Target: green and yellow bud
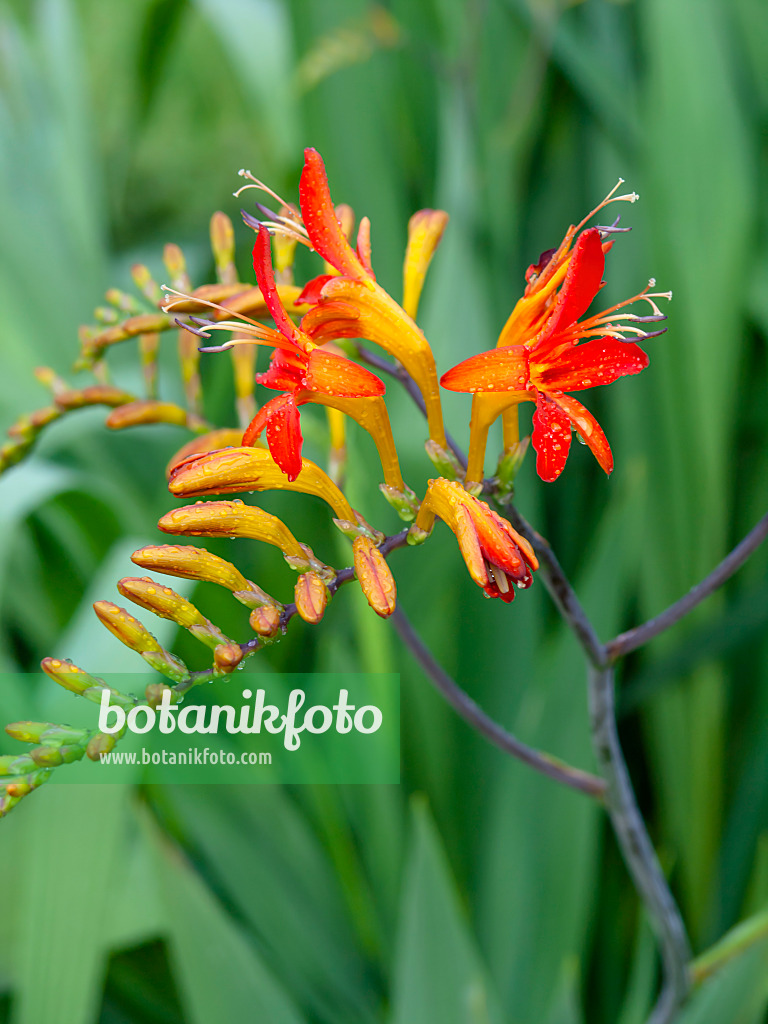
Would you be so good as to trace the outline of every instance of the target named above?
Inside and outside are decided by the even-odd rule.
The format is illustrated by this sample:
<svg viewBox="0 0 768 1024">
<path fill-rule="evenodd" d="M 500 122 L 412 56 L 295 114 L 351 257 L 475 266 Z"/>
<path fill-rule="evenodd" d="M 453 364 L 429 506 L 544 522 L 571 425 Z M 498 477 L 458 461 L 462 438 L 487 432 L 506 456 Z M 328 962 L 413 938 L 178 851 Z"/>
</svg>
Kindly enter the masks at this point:
<svg viewBox="0 0 768 1024">
<path fill-rule="evenodd" d="M 179 683 L 190 675 L 186 666 L 180 659 L 166 651 L 140 621 L 129 614 L 127 610 L 107 601 L 98 601 L 92 605 L 100 621 L 125 645 L 136 652 L 157 671 Z"/>
<path fill-rule="evenodd" d="M 141 425 L 163 423 L 180 426 L 197 431 L 207 430 L 207 425 L 201 418 L 173 403 L 154 400 L 137 400 L 116 408 L 107 416 L 106 424 L 110 429 L 118 430 Z"/>
<path fill-rule="evenodd" d="M 229 642 L 228 638 L 190 602 L 171 589 L 155 582 L 149 577 L 141 578 L 124 578 L 118 582 L 117 587 L 121 595 L 159 616 L 173 621 L 187 630 L 208 646 L 213 648 L 220 644 Z"/>
<path fill-rule="evenodd" d="M 267 542 L 279 548 L 284 554 L 298 558 L 306 563 L 306 556 L 302 546 L 284 524 L 276 517 L 255 506 L 250 506 L 238 501 L 215 501 L 186 506 L 172 510 L 159 520 L 158 527 L 162 532 L 194 536 L 223 537 L 243 537 Z"/>
</svg>

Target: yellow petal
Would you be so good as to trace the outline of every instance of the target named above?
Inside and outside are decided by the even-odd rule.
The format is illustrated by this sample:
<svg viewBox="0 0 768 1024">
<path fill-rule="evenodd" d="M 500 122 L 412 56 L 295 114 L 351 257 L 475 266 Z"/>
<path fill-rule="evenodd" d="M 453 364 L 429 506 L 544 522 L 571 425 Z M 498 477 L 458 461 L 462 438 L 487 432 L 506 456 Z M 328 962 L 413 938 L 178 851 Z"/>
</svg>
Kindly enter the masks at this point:
<svg viewBox="0 0 768 1024">
<path fill-rule="evenodd" d="M 408 239 L 403 272 L 403 307 L 410 317 L 415 319 L 426 274 L 449 219 L 449 214 L 440 210 L 424 209 L 416 213 L 410 218 L 408 226 Z"/>
</svg>

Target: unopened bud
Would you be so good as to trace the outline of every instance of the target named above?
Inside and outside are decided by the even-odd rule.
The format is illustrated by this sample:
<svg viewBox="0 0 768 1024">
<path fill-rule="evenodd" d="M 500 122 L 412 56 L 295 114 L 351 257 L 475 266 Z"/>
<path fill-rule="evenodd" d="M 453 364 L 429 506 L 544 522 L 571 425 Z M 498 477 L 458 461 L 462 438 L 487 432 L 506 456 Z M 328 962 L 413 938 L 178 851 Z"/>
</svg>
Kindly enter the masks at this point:
<svg viewBox="0 0 768 1024">
<path fill-rule="evenodd" d="M 5 728 L 6 733 L 13 738 L 28 743 L 36 743 L 48 746 L 58 746 L 69 743 L 76 744 L 84 739 L 86 735 L 85 730 L 44 722 L 23 721 L 9 724 Z"/>
<path fill-rule="evenodd" d="M 324 581 L 315 572 L 308 572 L 299 576 L 295 585 L 295 600 L 297 612 L 302 619 L 308 623 L 315 624 L 321 621 L 328 603 L 328 590 Z"/>
<path fill-rule="evenodd" d="M 210 223 L 210 232 L 211 246 L 215 261 L 217 275 L 220 282 L 230 284 L 237 282 L 237 272 L 234 261 L 235 246 L 234 231 L 230 218 L 220 210 L 213 214 Z"/>
<path fill-rule="evenodd" d="M 120 388 L 107 385 L 96 385 L 81 389 L 67 389 L 56 394 L 55 399 L 57 406 L 62 409 L 69 410 L 90 406 L 103 405 L 114 408 L 134 402 L 135 396 Z"/>
<path fill-rule="evenodd" d="M 186 506 L 171 511 L 159 520 L 158 527 L 162 532 L 195 536 L 226 537 L 244 537 L 264 541 L 280 548 L 284 553 L 306 561 L 303 548 L 284 524 L 276 517 L 255 506 L 251 506 L 235 501 L 215 501 Z"/>
<path fill-rule="evenodd" d="M 117 407 L 107 416 L 106 425 L 111 429 L 118 430 L 140 425 L 159 423 L 164 423 L 187 427 L 194 430 L 203 429 L 205 425 L 202 420 L 174 403 L 151 400 L 139 400 Z"/>
<path fill-rule="evenodd" d="M 191 286 L 187 272 L 186 261 L 184 254 L 180 247 L 173 243 L 169 243 L 164 247 L 163 262 L 170 277 L 173 288 L 182 291 L 189 291 Z"/>
<path fill-rule="evenodd" d="M 86 747 L 85 753 L 90 760 L 98 762 L 101 758 L 102 754 L 108 753 L 114 749 L 118 736 L 115 734 L 109 734 L 100 732 L 91 738 Z"/>
<path fill-rule="evenodd" d="M 243 652 L 239 644 L 230 642 L 218 645 L 214 650 L 214 662 L 217 669 L 224 673 L 229 673 L 235 670 L 243 659 Z"/>
<path fill-rule="evenodd" d="M 251 627 L 259 636 L 266 638 L 274 637 L 278 632 L 280 628 L 281 616 L 281 609 L 271 605 L 266 605 L 255 609 L 252 611 L 249 619 Z"/>
<path fill-rule="evenodd" d="M 141 622 L 129 614 L 126 610 L 108 601 L 100 601 L 93 603 L 94 610 L 102 623 L 124 644 L 141 655 L 155 670 L 177 682 L 184 680 L 189 676 L 189 671 L 182 661 L 162 648 L 154 636 L 145 628 Z"/>
<path fill-rule="evenodd" d="M 394 612 L 396 605 L 396 583 L 387 563 L 378 547 L 370 538 L 360 536 L 353 542 L 353 551 L 355 572 L 370 606 L 382 617 L 387 618 Z"/>
<path fill-rule="evenodd" d="M 182 447 L 170 460 L 166 469 L 166 477 L 170 477 L 176 466 L 193 456 L 230 447 L 240 447 L 242 440 L 242 430 L 234 428 L 221 428 L 201 435 L 194 438 Z"/>
</svg>

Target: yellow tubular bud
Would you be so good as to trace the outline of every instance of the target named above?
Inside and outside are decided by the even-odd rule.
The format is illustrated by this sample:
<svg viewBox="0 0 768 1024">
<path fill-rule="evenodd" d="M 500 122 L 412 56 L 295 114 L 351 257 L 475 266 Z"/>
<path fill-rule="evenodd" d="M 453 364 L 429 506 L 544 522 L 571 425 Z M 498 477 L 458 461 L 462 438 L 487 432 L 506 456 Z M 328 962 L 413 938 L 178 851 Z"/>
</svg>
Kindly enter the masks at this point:
<svg viewBox="0 0 768 1024">
<path fill-rule="evenodd" d="M 278 231 L 273 237 L 273 244 L 275 279 L 278 284 L 291 285 L 293 281 L 293 267 L 297 243 L 296 239 Z M 289 206 L 281 206 L 278 212 L 280 216 L 286 216 L 293 219 L 299 216 L 298 210 Z"/>
<path fill-rule="evenodd" d="M 173 243 L 169 243 L 164 247 L 163 262 L 170 277 L 173 288 L 182 291 L 189 291 L 191 287 L 191 283 L 187 272 L 186 261 L 183 252 L 179 246 Z"/>
<path fill-rule="evenodd" d="M 298 558 L 305 563 L 307 559 L 304 549 L 281 520 L 259 508 L 234 501 L 215 501 L 186 506 L 170 511 L 157 522 L 159 529 L 167 533 L 195 536 L 224 537 L 243 537 L 267 542 L 279 548 L 287 556 Z"/>
<path fill-rule="evenodd" d="M 210 222 L 210 232 L 211 248 L 214 256 L 218 281 L 224 284 L 233 284 L 237 282 L 237 272 L 234 261 L 235 249 L 235 242 L 233 225 L 229 217 L 221 211 L 217 211 L 213 215 Z"/>
<path fill-rule="evenodd" d="M 131 558 L 133 562 L 143 568 L 182 578 L 217 583 L 232 591 L 246 590 L 255 585 L 245 578 L 233 564 L 204 549 L 183 545 L 146 546 L 134 552 Z"/>
<path fill-rule="evenodd" d="M 140 334 L 139 341 L 139 350 L 147 398 L 152 399 L 156 398 L 157 386 L 157 366 L 159 347 L 159 336 L 155 333 Z"/>
<path fill-rule="evenodd" d="M 131 267 L 131 275 L 136 286 L 153 305 L 161 305 L 163 294 L 160 288 L 153 279 L 149 270 L 145 265 L 136 263 Z"/>
<path fill-rule="evenodd" d="M 323 580 L 315 572 L 308 572 L 299 576 L 295 585 L 295 601 L 297 612 L 302 619 L 308 623 L 315 624 L 321 621 L 328 603 L 328 590 Z"/>
<path fill-rule="evenodd" d="M 170 588 L 157 583 L 149 577 L 141 578 L 124 578 L 117 583 L 119 593 L 141 607 L 152 612 L 160 617 L 168 619 L 187 629 L 198 639 L 210 647 L 229 642 L 228 638 L 193 605 Z"/>
<path fill-rule="evenodd" d="M 408 240 L 403 271 L 403 308 L 409 316 L 415 319 L 426 274 L 449 219 L 449 215 L 443 210 L 424 209 L 417 212 L 410 218 L 408 226 Z"/>
<path fill-rule="evenodd" d="M 116 407 L 136 401 L 134 395 L 117 387 L 106 385 L 95 385 L 82 389 L 69 389 L 58 392 L 55 396 L 56 405 L 62 410 L 70 410 L 88 406 L 101 405 Z"/>
<path fill-rule="evenodd" d="M 323 499 L 331 507 L 338 518 L 353 521 L 354 513 L 346 498 L 325 472 L 309 460 L 303 459 L 301 470 L 295 481 L 289 481 L 266 449 L 242 447 L 213 452 L 192 458 L 172 469 L 169 485 L 170 492 L 179 497 L 198 497 L 221 493 L 277 489 L 313 494 Z"/>
<path fill-rule="evenodd" d="M 100 703 L 102 691 L 109 691 L 111 701 L 125 708 L 133 707 L 136 703 L 135 698 L 124 695 L 106 685 L 102 679 L 92 676 L 69 661 L 46 657 L 41 662 L 41 667 L 46 674 L 65 689 L 94 702 Z"/>
<path fill-rule="evenodd" d="M 266 605 L 255 609 L 251 613 L 249 620 L 251 627 L 257 635 L 266 638 L 270 638 L 276 636 L 280 628 L 281 611 L 275 606 Z"/>
<path fill-rule="evenodd" d="M 129 318 L 117 325 L 99 333 L 88 339 L 84 344 L 84 349 L 90 354 L 96 355 L 111 345 L 142 334 L 167 330 L 174 324 L 170 318 L 162 313 L 148 313 Z"/>
<path fill-rule="evenodd" d="M 355 572 L 368 603 L 379 616 L 386 618 L 394 612 L 396 605 L 396 583 L 387 563 L 376 544 L 368 537 L 358 536 L 353 543 L 353 551 Z"/>
<path fill-rule="evenodd" d="M 482 484 L 484 476 L 484 464 L 489 428 L 505 410 L 510 410 L 517 417 L 517 405 L 522 402 L 532 400 L 526 391 L 519 392 L 481 393 L 473 394 L 472 399 L 470 426 L 470 439 L 468 451 L 468 463 L 465 481 L 467 489 L 472 489 Z M 512 447 L 507 445 L 505 436 L 505 447 Z"/>
<path fill-rule="evenodd" d="M 192 456 L 229 447 L 240 447 L 242 439 L 242 430 L 235 428 L 220 428 L 194 438 L 182 447 L 170 460 L 166 469 L 166 477 L 169 478 L 174 467 Z"/>
<path fill-rule="evenodd" d="M 125 645 L 138 653 L 156 670 L 178 682 L 188 677 L 189 671 L 182 661 L 163 649 L 156 639 L 141 622 L 129 614 L 127 610 L 107 601 L 96 601 L 93 606 L 100 621 Z"/>
<path fill-rule="evenodd" d="M 198 341 L 195 336 L 181 328 L 178 333 L 178 352 L 180 368 L 186 403 L 189 410 L 199 415 L 201 409 L 202 395 L 201 379 L 199 372 L 200 354 L 198 350 Z"/>
<path fill-rule="evenodd" d="M 257 358 L 257 345 L 235 345 L 230 350 L 230 357 L 232 362 L 234 377 L 236 410 L 242 433 L 254 417 L 256 413 L 256 403 L 254 395 L 256 362 Z M 234 334 L 233 339 L 239 336 Z"/>
<path fill-rule="evenodd" d="M 200 418 L 173 403 L 150 400 L 140 400 L 116 407 L 107 417 L 106 424 L 110 429 L 119 430 L 135 426 L 160 423 L 175 425 L 198 431 L 204 429 L 206 425 Z"/>
</svg>

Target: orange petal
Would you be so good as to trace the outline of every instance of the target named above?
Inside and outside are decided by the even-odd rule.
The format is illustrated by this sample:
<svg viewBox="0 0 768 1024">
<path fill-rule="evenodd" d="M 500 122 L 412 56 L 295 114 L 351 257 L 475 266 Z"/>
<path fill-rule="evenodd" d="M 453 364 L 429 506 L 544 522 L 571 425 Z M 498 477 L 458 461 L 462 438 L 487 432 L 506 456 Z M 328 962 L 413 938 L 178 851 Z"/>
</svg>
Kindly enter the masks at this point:
<svg viewBox="0 0 768 1024">
<path fill-rule="evenodd" d="M 594 455 L 602 469 L 609 475 L 615 466 L 611 449 L 604 432 L 592 414 L 577 400 L 567 395 L 552 395 L 552 400 L 567 416 L 574 427 L 581 436 Z"/>
<path fill-rule="evenodd" d="M 303 382 L 304 387 L 312 391 L 339 397 L 375 397 L 383 395 L 386 390 L 384 383 L 372 373 L 351 360 L 317 348 L 311 352 Z"/>
<path fill-rule="evenodd" d="M 354 280 L 368 282 L 373 284 L 365 268 L 345 237 L 336 215 L 330 194 L 324 163 L 319 153 L 314 148 L 306 148 L 305 153 L 305 162 L 300 181 L 299 189 L 302 218 L 313 247 L 322 257 L 342 274 Z"/>
<path fill-rule="evenodd" d="M 446 372 L 442 377 L 440 383 L 447 390 L 471 393 L 486 392 L 503 392 L 524 391 L 529 383 L 528 350 L 523 346 L 504 346 L 471 357 Z"/>
</svg>

